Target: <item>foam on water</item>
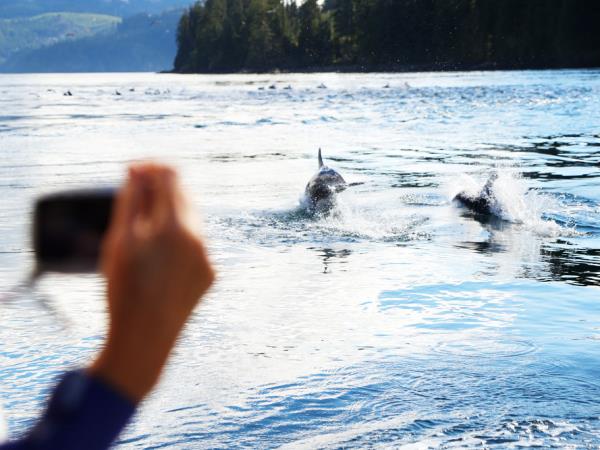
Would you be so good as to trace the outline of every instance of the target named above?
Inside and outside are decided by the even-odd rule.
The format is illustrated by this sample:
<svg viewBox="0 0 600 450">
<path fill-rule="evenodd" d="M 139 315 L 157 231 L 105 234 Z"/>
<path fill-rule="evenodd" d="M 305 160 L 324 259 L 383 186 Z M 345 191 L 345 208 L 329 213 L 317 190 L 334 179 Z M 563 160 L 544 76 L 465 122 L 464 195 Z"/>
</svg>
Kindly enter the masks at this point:
<svg viewBox="0 0 600 450">
<path fill-rule="evenodd" d="M 428 221 L 427 217 L 412 215 L 407 215 L 400 209 L 394 209 L 367 207 L 352 201 L 352 197 L 348 195 L 343 196 L 339 195 L 334 210 L 329 214 L 317 216 L 317 222 L 319 226 L 337 233 L 354 236 L 364 239 L 375 241 L 405 241 L 427 239 L 427 234 L 419 230 L 420 226 Z"/>
<path fill-rule="evenodd" d="M 280 243 L 301 242 L 356 242 L 360 241 L 375 242 L 403 242 L 427 239 L 429 235 L 420 228 L 429 221 L 427 217 L 413 214 L 407 215 L 400 209 L 390 209 L 367 207 L 353 201 L 351 196 L 337 197 L 334 208 L 324 213 L 310 214 L 303 204 L 291 209 L 252 212 L 225 219 L 221 224 L 228 229 L 227 233 L 231 239 L 236 240 L 239 233 L 272 245 Z M 230 230 L 231 225 L 236 229 Z"/>
<path fill-rule="evenodd" d="M 600 233 L 600 205 L 592 200 L 564 194 L 561 194 L 554 197 L 557 208 L 551 208 L 544 214 L 549 218 L 560 224 L 564 227 L 579 231 L 579 235 L 589 234 L 591 235 Z"/>
</svg>

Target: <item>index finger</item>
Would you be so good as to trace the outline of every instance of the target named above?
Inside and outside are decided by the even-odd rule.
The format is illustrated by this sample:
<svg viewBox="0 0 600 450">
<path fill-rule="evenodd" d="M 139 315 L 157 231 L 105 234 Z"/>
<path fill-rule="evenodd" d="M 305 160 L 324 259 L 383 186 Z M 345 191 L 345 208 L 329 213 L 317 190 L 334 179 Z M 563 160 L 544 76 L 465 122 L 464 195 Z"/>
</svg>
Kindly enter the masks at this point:
<svg viewBox="0 0 600 450">
<path fill-rule="evenodd" d="M 153 190 L 153 204 L 151 205 L 149 213 L 156 225 L 158 226 L 175 222 L 179 216 L 179 211 L 181 203 L 180 198 L 181 194 L 179 189 L 176 172 L 171 167 L 160 165 L 155 165 L 150 172 Z"/>
</svg>

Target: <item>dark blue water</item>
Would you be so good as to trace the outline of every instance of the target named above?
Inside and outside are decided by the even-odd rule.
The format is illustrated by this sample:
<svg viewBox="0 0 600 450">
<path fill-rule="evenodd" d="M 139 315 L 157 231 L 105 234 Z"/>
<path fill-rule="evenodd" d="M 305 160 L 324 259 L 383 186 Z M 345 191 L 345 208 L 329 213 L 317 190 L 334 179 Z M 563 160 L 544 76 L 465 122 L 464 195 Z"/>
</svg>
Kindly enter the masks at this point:
<svg viewBox="0 0 600 450">
<path fill-rule="evenodd" d="M 161 158 L 177 165 L 204 218 L 204 229 L 221 278 L 188 326 L 160 385 L 123 436 L 119 448 L 474 448 L 597 448 L 600 444 L 600 75 L 599 71 L 547 71 L 429 74 L 176 76 L 147 74 L 0 76 L 0 151 L 0 293 L 7 292 L 32 267 L 28 231 L 31 202 L 39 193 L 61 188 L 118 183 L 128 162 L 145 157 Z M 101 344 L 105 320 L 102 282 L 96 277 L 45 276 L 37 291 L 25 293 L 0 309 L 0 393 L 11 435 L 29 427 L 56 375 L 67 368 L 85 364 Z M 313 217 L 301 208 L 304 185 L 317 169 L 316 151 L 322 146 L 325 160 L 354 185 L 339 195 L 332 215 Z M 458 191 L 477 193 L 493 171 L 499 174 L 493 186 L 494 217 L 476 215 L 451 202 Z M 40 304 L 50 303 L 58 319 Z"/>
</svg>

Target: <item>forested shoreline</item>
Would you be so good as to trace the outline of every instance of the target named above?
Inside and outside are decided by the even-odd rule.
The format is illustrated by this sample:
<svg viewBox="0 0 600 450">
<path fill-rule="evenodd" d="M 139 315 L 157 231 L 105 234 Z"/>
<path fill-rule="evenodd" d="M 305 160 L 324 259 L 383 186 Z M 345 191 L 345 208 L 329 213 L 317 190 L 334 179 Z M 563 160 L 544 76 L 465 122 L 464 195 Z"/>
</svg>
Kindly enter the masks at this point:
<svg viewBox="0 0 600 450">
<path fill-rule="evenodd" d="M 593 0 L 326 0 L 321 6 L 317 0 L 307 0 L 300 2 L 277 0 L 207 0 L 191 6 L 180 19 L 177 36 L 178 50 L 173 71 L 183 73 L 238 72 L 242 71 L 397 70 L 526 69 L 534 68 L 600 67 L 600 1 Z"/>
</svg>

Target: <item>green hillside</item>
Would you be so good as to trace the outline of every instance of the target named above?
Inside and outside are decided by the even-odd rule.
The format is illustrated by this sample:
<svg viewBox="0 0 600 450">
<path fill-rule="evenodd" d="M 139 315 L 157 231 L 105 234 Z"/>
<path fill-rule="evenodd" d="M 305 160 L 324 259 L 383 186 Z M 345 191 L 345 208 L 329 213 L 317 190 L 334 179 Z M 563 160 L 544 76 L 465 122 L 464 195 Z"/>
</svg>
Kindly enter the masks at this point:
<svg viewBox="0 0 600 450">
<path fill-rule="evenodd" d="M 69 39 L 55 44 L 16 53 L 10 56 L 4 63 L 0 63 L 0 72 L 112 72 L 135 71 L 157 71 L 171 69 L 176 50 L 176 35 L 177 25 L 184 11 L 180 10 L 172 10 L 161 14 L 140 14 L 126 18 L 110 31 L 79 39 Z"/>
<path fill-rule="evenodd" d="M 114 30 L 121 21 L 118 17 L 97 14 L 75 13 L 48 13 L 26 18 L 0 19 L 0 64 L 13 54 L 21 51 L 34 49 L 62 42 L 75 40 Z"/>
<path fill-rule="evenodd" d="M 193 0 L 0 0 L 0 18 L 29 17 L 45 13 L 69 11 L 67 12 L 105 14 L 122 17 L 125 17 L 142 13 L 157 14 L 168 10 L 186 7 L 193 3 Z"/>
</svg>

